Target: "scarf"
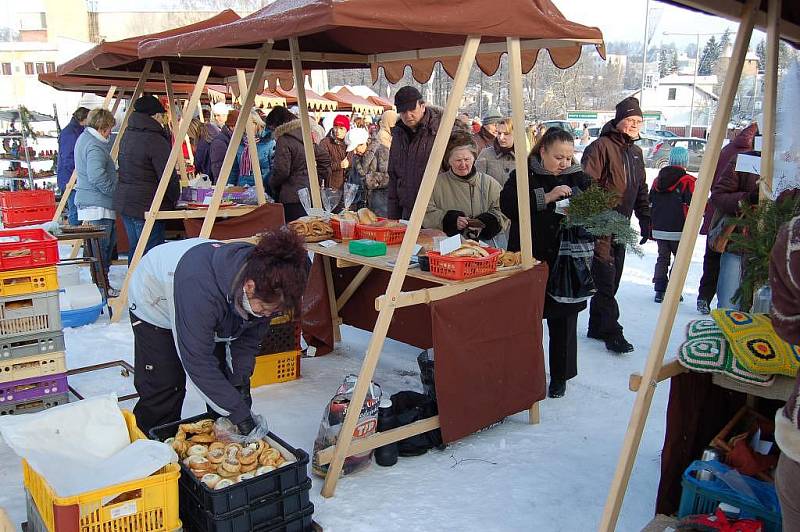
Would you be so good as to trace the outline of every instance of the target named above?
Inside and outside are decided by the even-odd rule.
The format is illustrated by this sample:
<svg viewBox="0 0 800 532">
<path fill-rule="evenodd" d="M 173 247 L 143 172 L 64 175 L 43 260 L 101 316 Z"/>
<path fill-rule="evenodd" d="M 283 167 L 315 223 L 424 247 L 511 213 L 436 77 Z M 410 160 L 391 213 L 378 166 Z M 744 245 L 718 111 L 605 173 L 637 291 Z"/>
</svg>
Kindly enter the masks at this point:
<svg viewBox="0 0 800 532">
<path fill-rule="evenodd" d="M 253 173 L 252 165 L 249 154 L 249 145 L 247 136 L 243 136 L 243 150 L 239 162 L 239 175 L 243 177 L 252 175 Z M 258 143 L 258 138 L 256 138 L 256 143 Z"/>
<path fill-rule="evenodd" d="M 514 146 L 513 146 L 507 148 L 501 147 L 496 137 L 493 142 L 493 147 L 496 154 L 504 156 L 509 155 L 514 156 Z"/>
<path fill-rule="evenodd" d="M 535 173 L 542 175 L 557 175 L 546 169 L 542 164 L 540 158 L 536 155 L 531 155 L 528 160 L 529 166 L 529 171 Z M 559 175 L 567 175 L 583 171 L 582 166 L 578 163 L 573 161 L 573 164 L 568 168 L 562 171 Z"/>
</svg>

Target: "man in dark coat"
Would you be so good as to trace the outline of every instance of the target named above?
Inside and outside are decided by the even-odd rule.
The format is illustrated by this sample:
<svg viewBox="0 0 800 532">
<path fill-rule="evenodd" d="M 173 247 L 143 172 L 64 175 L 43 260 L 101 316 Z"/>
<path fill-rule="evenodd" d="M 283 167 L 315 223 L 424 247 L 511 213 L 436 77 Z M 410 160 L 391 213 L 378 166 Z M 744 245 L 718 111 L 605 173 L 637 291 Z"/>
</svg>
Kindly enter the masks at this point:
<svg viewBox="0 0 800 532">
<path fill-rule="evenodd" d="M 411 215 L 442 115 L 441 110 L 426 105 L 420 92 L 412 86 L 404 86 L 395 94 L 395 103 L 400 120 L 392 129 L 392 144 L 390 150 L 388 172 L 389 176 L 388 191 L 388 218 L 393 219 L 408 219 Z"/>
<path fill-rule="evenodd" d="M 129 119 L 127 128 L 120 144 L 119 161 L 119 178 L 114 198 L 114 210 L 121 215 L 130 246 L 128 256 L 130 262 L 142 233 L 145 221 L 145 213 L 150 210 L 156 191 L 169 158 L 171 147 L 170 135 L 162 126 L 158 119 L 165 111 L 158 99 L 150 95 L 145 95 L 134 102 L 134 110 Z M 179 197 L 180 189 L 178 176 L 173 167 L 171 178 L 161 205 L 161 210 L 173 210 Z M 156 221 L 145 248 L 145 252 L 164 241 L 164 221 Z"/>
<path fill-rule="evenodd" d="M 231 140 L 233 130 L 239 115 L 239 110 L 231 110 L 226 116 L 226 120 L 219 132 L 212 140 L 209 149 L 210 166 L 212 183 L 216 183 L 222 168 L 226 152 Z M 235 158 L 229 175 L 238 175 L 239 171 L 238 160 Z"/>
<path fill-rule="evenodd" d="M 639 131 L 643 123 L 643 116 L 637 98 L 629 97 L 617 104 L 615 118 L 604 126 L 598 139 L 586 148 L 581 162 L 585 172 L 604 189 L 615 192 L 619 199 L 615 209 L 629 219 L 635 211 L 640 225 L 643 243 L 650 238 L 650 211 L 642 150 L 633 143 L 639 139 Z M 632 352 L 633 346 L 625 339 L 619 319 L 620 313 L 615 296 L 620 284 L 625 258 L 625 246 L 613 242 L 609 236 L 596 242 L 592 271 L 597 291 L 591 301 L 588 337 L 605 341 L 607 349 L 619 353 Z"/>
<path fill-rule="evenodd" d="M 78 107 L 72 116 L 69 123 L 62 130 L 58 138 L 58 144 L 59 148 L 58 152 L 57 171 L 57 184 L 63 194 L 75 168 L 74 157 L 74 147 L 77 140 L 83 131 L 89 111 L 89 109 L 82 107 Z M 74 202 L 75 194 L 74 189 L 68 198 L 67 211 L 69 225 L 79 225 L 77 210 Z"/>
</svg>

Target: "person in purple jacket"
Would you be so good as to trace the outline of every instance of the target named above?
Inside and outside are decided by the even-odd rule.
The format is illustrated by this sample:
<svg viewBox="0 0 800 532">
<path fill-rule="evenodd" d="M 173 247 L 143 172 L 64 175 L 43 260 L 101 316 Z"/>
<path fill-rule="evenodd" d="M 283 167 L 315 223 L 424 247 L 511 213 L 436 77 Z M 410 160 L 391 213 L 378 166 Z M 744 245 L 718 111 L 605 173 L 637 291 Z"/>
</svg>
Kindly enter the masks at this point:
<svg viewBox="0 0 800 532">
<path fill-rule="evenodd" d="M 75 168 L 74 148 L 78 138 L 83 132 L 88 114 L 90 110 L 85 107 L 78 107 L 73 114 L 69 122 L 62 130 L 58 138 L 58 158 L 56 171 L 58 187 L 63 194 Z M 68 198 L 67 210 L 68 222 L 71 225 L 79 225 L 77 210 L 74 200 L 75 196 L 75 190 L 73 190 Z"/>
</svg>

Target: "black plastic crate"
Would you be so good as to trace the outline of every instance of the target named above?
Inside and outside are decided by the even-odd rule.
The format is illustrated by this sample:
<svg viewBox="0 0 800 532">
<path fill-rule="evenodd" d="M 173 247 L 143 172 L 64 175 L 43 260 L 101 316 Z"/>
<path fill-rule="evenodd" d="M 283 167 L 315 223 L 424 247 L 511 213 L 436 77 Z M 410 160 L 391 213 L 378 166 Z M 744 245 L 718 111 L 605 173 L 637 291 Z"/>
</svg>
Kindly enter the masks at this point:
<svg viewBox="0 0 800 532">
<path fill-rule="evenodd" d="M 308 499 L 312 480 L 308 480 L 304 485 L 294 488 L 281 497 L 267 499 L 253 503 L 248 506 L 230 513 L 221 515 L 215 515 L 204 510 L 201 503 L 185 490 L 180 490 L 180 514 L 185 529 L 200 532 L 234 532 L 265 529 L 267 530 L 284 525 L 296 519 L 298 513 L 313 507 Z"/>
<path fill-rule="evenodd" d="M 220 490 L 212 490 L 200 482 L 185 465 L 181 463 L 182 474 L 179 479 L 179 492 L 185 491 L 198 502 L 204 510 L 218 516 L 231 513 L 260 501 L 282 497 L 295 488 L 304 484 L 309 480 L 308 473 L 309 456 L 303 449 L 295 449 L 274 434 L 270 432 L 269 437 L 293 455 L 296 461 L 289 465 L 277 468 L 270 472 Z M 210 414 L 204 414 L 154 428 L 148 433 L 151 439 L 162 441 L 175 435 L 179 425 L 215 417 Z"/>
<path fill-rule="evenodd" d="M 297 321 L 288 321 L 284 323 L 270 325 L 267 332 L 261 342 L 259 349 L 259 354 L 271 354 L 299 350 L 300 348 L 300 323 Z"/>
</svg>

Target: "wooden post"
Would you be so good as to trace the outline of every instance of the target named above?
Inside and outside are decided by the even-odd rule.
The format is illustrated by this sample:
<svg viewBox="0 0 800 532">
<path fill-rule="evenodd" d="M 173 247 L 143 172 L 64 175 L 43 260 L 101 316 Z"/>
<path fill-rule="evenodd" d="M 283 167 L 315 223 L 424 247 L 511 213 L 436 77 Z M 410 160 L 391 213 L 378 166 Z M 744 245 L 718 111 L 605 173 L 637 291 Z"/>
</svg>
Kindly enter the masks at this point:
<svg viewBox="0 0 800 532">
<path fill-rule="evenodd" d="M 113 85 L 111 85 L 108 90 L 103 102 L 102 107 L 102 108 L 107 109 L 109 109 L 110 103 L 113 96 L 116 91 L 117 87 Z"/>
<path fill-rule="evenodd" d="M 327 473 L 322 491 L 324 498 L 333 496 L 364 400 L 378 361 L 395 308 L 395 304 L 407 272 L 412 252 L 421 228 L 426 209 L 436 181 L 447 143 L 451 134 L 456 115 L 480 41 L 480 36 L 469 35 L 467 38 L 445 109 L 443 113 L 404 238 L 399 250 L 396 265 L 392 272 L 386 292 L 387 305 L 381 307 L 359 375 L 358 380 L 337 441 L 333 459 Z M 297 52 L 297 44 L 295 40 L 292 56 Z M 301 94 L 302 84 L 298 89 L 298 95 Z"/>
<path fill-rule="evenodd" d="M 144 254 L 144 250 L 156 220 L 156 216 L 159 210 L 169 183 L 172 178 L 177 158 L 182 156 L 181 143 L 173 143 L 167 163 L 164 169 L 153 199 L 150 210 L 145 214 L 145 222 L 141 236 L 134 251 L 123 285 L 117 298 L 113 298 L 110 304 L 112 311 L 111 322 L 118 322 L 127 303 L 127 295 L 132 274 Z M 199 101 L 201 94 L 211 70 L 210 66 L 204 66 L 199 75 L 187 107 L 187 111 L 180 123 L 175 138 L 182 138 L 186 135 L 190 121 L 188 117 L 192 115 Z"/>
<path fill-rule="evenodd" d="M 147 60 L 135 88 L 133 92 L 113 145 L 111 151 L 111 156 L 114 161 L 117 162 L 120 147 L 120 143 L 128 122 L 130 116 L 133 111 L 134 102 L 142 95 L 146 80 L 148 79 L 152 66 L 152 60 Z"/>
<path fill-rule="evenodd" d="M 120 88 L 116 98 L 114 104 L 111 109 L 111 113 L 115 116 L 121 101 L 123 100 L 125 92 L 125 88 Z"/>
<path fill-rule="evenodd" d="M 266 197 L 259 159 L 257 150 L 255 137 L 252 122 L 248 120 L 246 128 L 248 147 L 248 151 L 254 176 L 254 185 L 256 188 L 257 200 L 259 205 L 266 204 Z M 247 83 L 245 74 L 243 70 L 238 69 L 237 74 L 241 99 L 241 95 L 247 92 Z"/>
<path fill-rule="evenodd" d="M 765 89 L 763 113 L 763 122 L 760 126 L 763 139 L 761 157 L 761 197 L 772 196 L 775 142 L 778 61 L 780 28 L 782 0 L 769 0 L 767 18 L 767 49 L 765 75 Z"/>
<path fill-rule="evenodd" d="M 162 61 L 162 71 L 164 76 L 165 86 L 168 104 L 167 113 L 171 131 L 173 135 L 173 143 L 178 144 L 181 148 L 177 163 L 178 170 L 181 177 L 181 185 L 184 186 L 188 185 L 188 177 L 185 162 L 182 151 L 183 144 L 182 137 L 177 137 L 175 134 L 178 122 L 177 112 L 175 110 L 175 97 L 171 77 L 169 63 L 166 61 Z"/>
<path fill-rule="evenodd" d="M 261 47 L 259 57 L 256 63 L 253 76 L 253 82 L 248 89 L 247 94 L 243 102 L 237 122 L 232 134 L 214 190 L 213 196 L 205 217 L 199 236 L 203 238 L 209 238 L 221 203 L 225 187 L 240 143 L 249 117 L 250 110 L 253 105 L 257 88 L 262 82 L 265 69 L 274 43 L 268 42 Z"/>
<path fill-rule="evenodd" d="M 677 308 L 700 227 L 712 180 L 729 119 L 733 101 L 739 82 L 745 57 L 753 29 L 756 11 L 761 0 L 749 0 L 743 10 L 739 29 L 736 36 L 733 52 L 719 101 L 718 109 L 712 126 L 709 139 L 690 206 L 664 301 L 657 322 L 658 326 L 654 335 L 642 379 L 643 385 L 638 390 L 620 456 L 599 527 L 600 531 L 611 532 L 615 529 L 657 382 L 657 376 L 662 366 L 663 358 L 673 326 Z"/>
<path fill-rule="evenodd" d="M 313 142 L 311 135 L 310 122 L 305 91 L 305 78 L 302 69 L 298 39 L 295 37 L 290 37 L 289 42 L 294 82 L 296 87 L 301 124 L 305 157 L 308 171 L 310 192 L 313 207 L 318 208 L 322 208 L 320 187 L 316 165 L 316 161 Z"/>
</svg>

